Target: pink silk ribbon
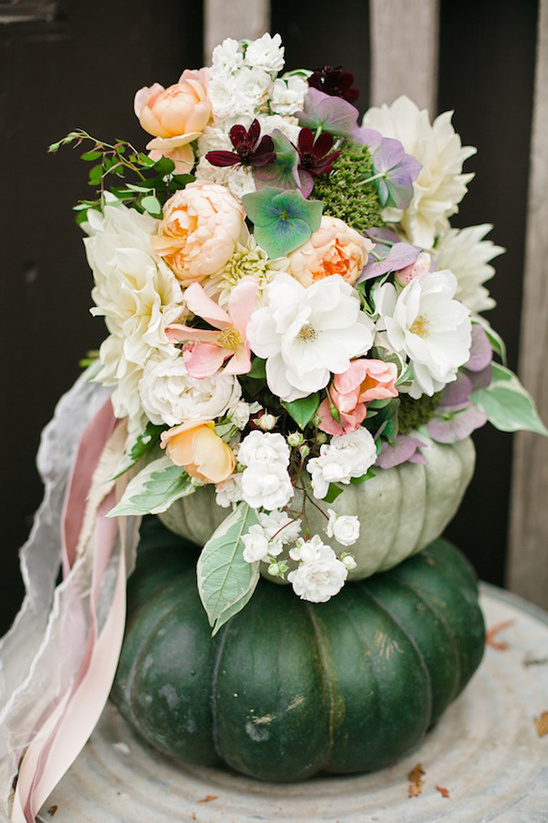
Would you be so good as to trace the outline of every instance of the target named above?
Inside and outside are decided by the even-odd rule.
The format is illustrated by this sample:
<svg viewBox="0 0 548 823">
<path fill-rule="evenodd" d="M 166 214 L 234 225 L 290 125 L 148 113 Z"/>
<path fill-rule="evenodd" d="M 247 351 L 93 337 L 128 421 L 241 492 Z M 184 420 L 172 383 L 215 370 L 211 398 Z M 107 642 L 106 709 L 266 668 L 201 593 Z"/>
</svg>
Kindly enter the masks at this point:
<svg viewBox="0 0 548 823">
<path fill-rule="evenodd" d="M 62 550 L 63 573 L 69 584 L 71 572 L 78 563 L 91 563 L 91 586 L 86 598 L 74 584 L 64 617 L 63 643 L 79 644 L 82 652 L 77 670 L 62 672 L 61 693 L 50 704 L 21 760 L 12 811 L 12 823 L 34 823 L 36 814 L 82 749 L 98 721 L 108 697 L 115 674 L 124 633 L 126 598 L 125 519 L 105 517 L 116 503 L 116 491 L 111 477 L 122 453 L 125 438 L 115 417 L 109 399 L 89 423 L 79 444 L 65 500 L 62 525 Z M 105 574 L 111 563 L 116 565 L 116 582 L 108 613 L 99 631 L 97 610 Z M 114 550 L 119 532 L 120 538 L 117 555 Z"/>
</svg>

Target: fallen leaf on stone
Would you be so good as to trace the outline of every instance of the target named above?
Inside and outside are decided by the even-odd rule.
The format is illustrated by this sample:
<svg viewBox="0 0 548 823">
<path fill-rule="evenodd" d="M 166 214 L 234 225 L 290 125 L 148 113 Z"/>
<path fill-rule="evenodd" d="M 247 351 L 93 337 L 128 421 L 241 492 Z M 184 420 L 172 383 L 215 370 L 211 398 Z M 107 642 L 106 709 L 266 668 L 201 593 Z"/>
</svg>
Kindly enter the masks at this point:
<svg viewBox="0 0 548 823">
<path fill-rule="evenodd" d="M 507 620 L 499 623 L 486 631 L 486 645 L 497 651 L 507 651 L 510 647 L 509 643 L 505 641 L 500 641 L 496 639 L 496 635 L 510 626 L 514 624 L 514 620 Z"/>
<path fill-rule="evenodd" d="M 436 785 L 435 788 L 444 798 L 450 798 L 450 793 L 448 789 L 438 785 Z"/>
<path fill-rule="evenodd" d="M 422 788 L 424 784 L 424 780 L 422 778 L 425 773 L 420 762 L 411 771 L 408 776 L 410 783 L 408 791 L 408 795 L 410 798 L 419 796 L 422 792 Z"/>
<path fill-rule="evenodd" d="M 203 798 L 198 801 L 200 803 L 207 803 L 215 800 L 218 799 L 218 796 L 212 795 L 207 795 L 207 796 Z"/>
<path fill-rule="evenodd" d="M 534 721 L 538 737 L 542 737 L 548 734 L 548 711 L 544 711 L 539 717 L 534 717 Z"/>
<path fill-rule="evenodd" d="M 53 805 L 47 809 L 47 813 L 51 816 L 55 815 L 58 809 L 58 807 L 57 805 Z"/>
</svg>

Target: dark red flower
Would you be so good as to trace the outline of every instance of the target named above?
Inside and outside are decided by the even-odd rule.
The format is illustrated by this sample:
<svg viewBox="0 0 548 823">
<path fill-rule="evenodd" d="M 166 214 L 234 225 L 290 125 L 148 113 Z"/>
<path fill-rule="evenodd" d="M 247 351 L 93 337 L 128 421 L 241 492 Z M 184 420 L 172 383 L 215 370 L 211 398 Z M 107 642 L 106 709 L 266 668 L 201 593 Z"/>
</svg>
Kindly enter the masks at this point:
<svg viewBox="0 0 548 823">
<path fill-rule="evenodd" d="M 343 72 L 342 67 L 324 66 L 326 67 L 316 69 L 308 79 L 309 86 L 317 89 L 331 96 L 337 96 L 342 98 L 351 104 L 359 97 L 359 92 L 357 88 L 353 87 L 354 77 L 350 72 Z"/>
<path fill-rule="evenodd" d="M 234 148 L 233 152 L 220 150 L 207 152 L 206 158 L 213 166 L 226 167 L 237 165 L 260 167 L 274 162 L 276 155 L 272 138 L 267 135 L 260 138 L 260 124 L 255 118 L 248 129 L 239 124 L 233 126 L 230 131 L 230 138 Z"/>
<path fill-rule="evenodd" d="M 308 172 L 313 178 L 329 172 L 333 170 L 333 164 L 341 154 L 340 150 L 331 151 L 334 142 L 332 133 L 327 132 L 323 132 L 314 140 L 314 132 L 310 129 L 304 126 L 299 133 L 297 149 L 299 153 L 299 168 Z"/>
</svg>

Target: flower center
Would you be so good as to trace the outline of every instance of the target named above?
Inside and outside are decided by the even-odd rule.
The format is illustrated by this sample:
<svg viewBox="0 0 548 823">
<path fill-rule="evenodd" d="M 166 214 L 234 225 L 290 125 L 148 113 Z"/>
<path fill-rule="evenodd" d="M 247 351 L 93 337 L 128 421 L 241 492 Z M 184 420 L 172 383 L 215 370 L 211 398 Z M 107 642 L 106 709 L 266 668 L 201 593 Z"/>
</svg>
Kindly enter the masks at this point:
<svg viewBox="0 0 548 823">
<path fill-rule="evenodd" d="M 242 337 L 236 328 L 232 327 L 228 327 L 220 332 L 218 338 L 218 345 L 223 348 L 234 350 L 244 342 Z"/>
<path fill-rule="evenodd" d="M 297 339 L 298 339 L 304 342 L 309 342 L 313 341 L 317 339 L 317 333 L 313 326 L 309 323 L 307 323 L 302 326 L 297 335 Z"/>
<path fill-rule="evenodd" d="M 409 329 L 411 333 L 423 338 L 428 335 L 428 320 L 423 315 L 419 315 L 415 320 Z"/>
</svg>

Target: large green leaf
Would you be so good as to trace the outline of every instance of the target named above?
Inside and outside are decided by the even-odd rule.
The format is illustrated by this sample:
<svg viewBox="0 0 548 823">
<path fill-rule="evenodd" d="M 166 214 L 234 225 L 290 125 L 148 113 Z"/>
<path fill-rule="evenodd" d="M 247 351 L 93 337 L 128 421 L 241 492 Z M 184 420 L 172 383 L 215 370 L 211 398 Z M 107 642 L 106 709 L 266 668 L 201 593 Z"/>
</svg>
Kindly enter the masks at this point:
<svg viewBox="0 0 548 823">
<path fill-rule="evenodd" d="M 196 488 L 187 472 L 180 467 L 174 465 L 167 456 L 163 456 L 148 465 L 133 478 L 128 485 L 120 501 L 108 516 L 156 514 L 166 511 L 176 500 L 193 492 Z"/>
<path fill-rule="evenodd" d="M 471 402 L 486 414 L 490 422 L 500 430 L 510 432 L 522 430 L 529 430 L 548 437 L 548 431 L 536 411 L 534 400 L 521 384 L 518 378 L 507 368 L 497 364 L 493 364 L 493 380 L 488 387 L 476 390 L 470 395 Z"/>
<path fill-rule="evenodd" d="M 197 563 L 198 590 L 214 634 L 219 630 L 224 623 L 243 608 L 252 596 L 259 578 L 259 562 L 247 563 L 243 558 L 243 538 L 251 526 L 259 522 L 256 511 L 242 502 L 220 525 L 205 545 Z"/>
<path fill-rule="evenodd" d="M 293 419 L 303 430 L 314 416 L 320 404 L 320 396 L 318 391 L 304 398 L 289 402 L 284 402 L 283 405 Z"/>
</svg>

